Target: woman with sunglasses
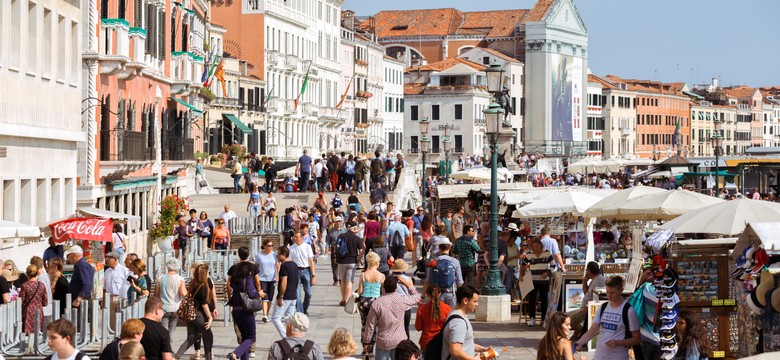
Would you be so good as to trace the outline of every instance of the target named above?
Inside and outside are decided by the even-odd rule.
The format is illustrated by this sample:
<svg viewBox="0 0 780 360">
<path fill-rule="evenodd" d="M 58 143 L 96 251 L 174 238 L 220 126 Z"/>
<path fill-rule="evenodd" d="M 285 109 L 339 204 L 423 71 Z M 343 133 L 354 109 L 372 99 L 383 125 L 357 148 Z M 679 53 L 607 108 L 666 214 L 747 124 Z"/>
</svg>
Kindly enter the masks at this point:
<svg viewBox="0 0 780 360">
<path fill-rule="evenodd" d="M 271 305 L 271 302 L 274 298 L 275 288 L 278 277 L 279 264 L 272 240 L 267 238 L 262 241 L 262 251 L 255 256 L 255 262 L 258 267 L 258 274 L 260 279 L 261 289 L 266 294 L 263 300 L 262 307 L 263 317 L 262 319 L 263 323 L 267 323 Z"/>
<path fill-rule="evenodd" d="M 230 249 L 230 236 L 228 228 L 225 225 L 225 220 L 221 218 L 216 219 L 217 226 L 214 230 L 214 238 L 212 244 L 212 250 L 225 250 Z M 227 252 L 223 253 L 227 255 Z"/>
</svg>

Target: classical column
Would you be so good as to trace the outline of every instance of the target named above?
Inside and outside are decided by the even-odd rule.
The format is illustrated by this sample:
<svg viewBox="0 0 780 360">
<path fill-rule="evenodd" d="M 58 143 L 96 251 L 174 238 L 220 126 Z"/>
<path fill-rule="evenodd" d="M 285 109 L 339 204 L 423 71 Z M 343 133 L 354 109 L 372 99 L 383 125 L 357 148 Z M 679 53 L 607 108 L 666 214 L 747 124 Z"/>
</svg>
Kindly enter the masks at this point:
<svg viewBox="0 0 780 360">
<path fill-rule="evenodd" d="M 98 67 L 97 60 L 98 48 L 97 23 L 98 19 L 97 0 L 89 0 L 88 5 L 87 50 L 85 55 L 87 54 L 92 56 L 85 56 L 84 65 L 87 71 L 87 75 L 85 91 L 85 97 L 86 103 L 84 105 L 87 110 L 83 116 L 83 120 L 86 126 L 86 172 L 85 177 L 82 181 L 84 185 L 90 186 L 94 186 L 95 182 L 95 164 L 98 159 L 96 149 L 96 140 L 98 133 L 96 116 L 98 97 L 96 82 L 98 74 Z"/>
</svg>

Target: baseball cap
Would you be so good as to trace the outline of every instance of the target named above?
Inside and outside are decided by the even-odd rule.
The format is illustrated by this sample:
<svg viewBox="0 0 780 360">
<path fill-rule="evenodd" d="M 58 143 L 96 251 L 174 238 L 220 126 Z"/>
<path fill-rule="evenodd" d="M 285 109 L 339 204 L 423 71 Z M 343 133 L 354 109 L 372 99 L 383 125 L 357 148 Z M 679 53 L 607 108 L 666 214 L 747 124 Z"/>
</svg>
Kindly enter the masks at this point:
<svg viewBox="0 0 780 360">
<path fill-rule="evenodd" d="M 676 340 L 676 336 L 674 332 L 668 331 L 670 332 L 665 332 L 659 336 L 661 341 L 666 343 L 675 342 Z"/>
<path fill-rule="evenodd" d="M 334 219 L 334 222 L 342 222 L 343 220 L 344 219 L 340 216 L 336 216 Z"/>
<path fill-rule="evenodd" d="M 81 246 L 75 245 L 73 246 L 71 246 L 64 254 L 66 257 L 71 254 L 83 254 L 83 248 L 82 250 Z"/>
<path fill-rule="evenodd" d="M 121 255 L 117 252 L 116 252 L 113 251 L 106 254 L 105 255 L 106 258 L 110 258 L 109 257 L 116 259 L 120 259 Z"/>
<path fill-rule="evenodd" d="M 660 286 L 667 288 L 672 287 L 676 285 L 679 278 L 679 276 L 676 271 L 671 268 L 667 268 L 663 273 L 663 284 Z"/>
<path fill-rule="evenodd" d="M 292 315 L 287 319 L 287 323 L 291 325 L 295 328 L 303 332 L 307 332 L 309 325 L 309 321 L 308 317 L 303 313 L 297 312 Z"/>
<path fill-rule="evenodd" d="M 352 221 L 351 221 L 347 223 L 347 227 L 349 228 L 356 227 L 359 225 L 356 222 Z"/>
<path fill-rule="evenodd" d="M 662 326 L 661 324 L 660 330 L 671 330 L 675 329 L 676 325 L 676 321 L 662 321 Z"/>
<path fill-rule="evenodd" d="M 660 299 L 662 303 L 662 309 L 675 309 L 676 305 L 680 302 L 679 296 L 677 294 L 673 294 L 673 295 L 665 297 L 661 297 Z"/>
<path fill-rule="evenodd" d="M 676 322 L 678 318 L 678 313 L 674 310 L 664 310 L 664 312 L 662 312 L 661 319 L 663 321 L 669 321 Z"/>
</svg>

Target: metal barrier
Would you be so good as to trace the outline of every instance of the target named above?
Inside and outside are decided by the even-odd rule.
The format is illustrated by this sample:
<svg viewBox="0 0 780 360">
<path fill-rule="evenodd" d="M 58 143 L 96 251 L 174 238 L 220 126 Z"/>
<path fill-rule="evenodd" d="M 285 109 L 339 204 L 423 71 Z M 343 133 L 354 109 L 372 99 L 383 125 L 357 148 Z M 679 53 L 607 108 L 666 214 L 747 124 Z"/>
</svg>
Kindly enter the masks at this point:
<svg viewBox="0 0 780 360">
<path fill-rule="evenodd" d="M 268 234 L 277 234 L 283 232 L 283 222 L 282 217 L 277 215 L 273 217 L 264 216 L 262 217 L 239 217 L 227 221 L 227 226 L 231 235 L 240 234 L 257 234 L 261 235 Z"/>
</svg>

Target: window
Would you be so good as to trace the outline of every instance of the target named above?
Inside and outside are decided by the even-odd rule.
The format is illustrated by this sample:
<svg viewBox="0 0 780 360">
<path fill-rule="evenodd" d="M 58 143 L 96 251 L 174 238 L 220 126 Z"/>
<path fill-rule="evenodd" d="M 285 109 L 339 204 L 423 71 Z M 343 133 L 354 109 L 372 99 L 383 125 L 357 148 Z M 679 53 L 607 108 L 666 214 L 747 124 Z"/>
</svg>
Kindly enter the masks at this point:
<svg viewBox="0 0 780 360">
<path fill-rule="evenodd" d="M 440 151 L 440 136 L 436 135 L 434 135 L 433 137 L 432 135 L 431 146 L 431 152 L 434 153 L 439 153 Z"/>
<path fill-rule="evenodd" d="M 37 45 L 37 5 L 33 2 L 28 2 L 28 33 L 27 49 L 28 51 L 27 55 L 28 65 L 27 73 L 34 72 L 38 69 L 36 65 L 38 59 L 36 55 Z"/>
<path fill-rule="evenodd" d="M 463 115 L 463 105 L 461 104 L 456 104 L 455 107 L 455 119 L 457 120 L 461 120 Z"/>
<path fill-rule="evenodd" d="M 463 148 L 462 135 L 454 135 L 454 149 L 455 153 L 461 153 L 463 152 Z"/>
<path fill-rule="evenodd" d="M 486 56 L 482 59 L 483 64 L 488 65 L 490 64 L 490 57 Z"/>
<path fill-rule="evenodd" d="M 53 27 L 52 14 L 51 10 L 44 8 L 43 29 L 43 55 L 42 53 L 43 66 L 42 75 L 47 78 L 51 78 L 52 62 L 52 40 L 54 35 L 53 31 Z"/>
<path fill-rule="evenodd" d="M 419 120 L 419 110 L 418 112 L 419 107 L 416 105 L 412 105 L 411 107 L 410 105 L 411 119 L 412 121 L 416 121 Z"/>
<path fill-rule="evenodd" d="M 440 118 L 439 105 L 432 105 L 431 111 L 432 113 L 432 120 L 440 120 Z"/>
<path fill-rule="evenodd" d="M 419 151 L 419 147 L 418 136 L 411 136 L 410 139 L 411 145 L 410 143 L 411 152 L 414 153 L 418 152 Z"/>
</svg>

